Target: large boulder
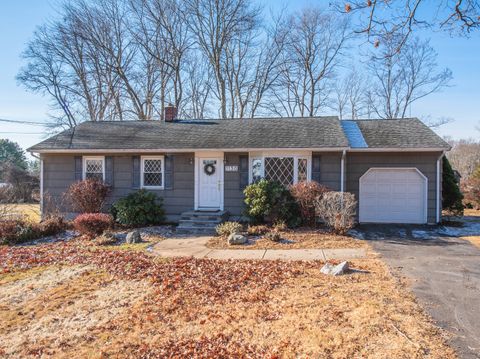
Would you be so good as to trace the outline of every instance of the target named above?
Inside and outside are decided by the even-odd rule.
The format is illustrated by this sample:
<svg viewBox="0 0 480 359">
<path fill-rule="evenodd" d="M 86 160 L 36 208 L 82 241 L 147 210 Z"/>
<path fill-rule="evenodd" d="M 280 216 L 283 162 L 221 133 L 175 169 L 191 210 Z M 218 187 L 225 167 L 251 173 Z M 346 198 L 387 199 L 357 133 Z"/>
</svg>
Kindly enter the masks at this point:
<svg viewBox="0 0 480 359">
<path fill-rule="evenodd" d="M 241 245 L 247 243 L 247 237 L 237 233 L 233 233 L 229 235 L 227 240 L 229 245 Z"/>
<path fill-rule="evenodd" d="M 349 263 L 345 261 L 337 265 L 329 264 L 331 263 L 326 263 L 320 270 L 323 274 L 336 276 L 344 274 L 348 272 L 349 268 Z"/>
<path fill-rule="evenodd" d="M 129 232 L 126 237 L 126 243 L 130 244 L 137 243 L 141 242 L 142 240 L 140 231 L 136 230 Z"/>
</svg>

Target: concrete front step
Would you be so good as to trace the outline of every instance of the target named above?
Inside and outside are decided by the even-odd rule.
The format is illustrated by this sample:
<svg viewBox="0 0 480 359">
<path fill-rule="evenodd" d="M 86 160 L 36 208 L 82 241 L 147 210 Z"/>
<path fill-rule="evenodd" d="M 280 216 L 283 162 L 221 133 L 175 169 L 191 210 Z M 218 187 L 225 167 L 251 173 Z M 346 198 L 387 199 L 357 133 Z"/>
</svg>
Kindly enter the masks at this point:
<svg viewBox="0 0 480 359">
<path fill-rule="evenodd" d="M 218 220 L 222 221 L 227 219 L 228 217 L 228 212 L 222 211 L 189 211 L 181 214 L 180 220 L 197 220 L 195 219 L 202 220 Z"/>
<path fill-rule="evenodd" d="M 182 234 L 203 234 L 210 235 L 215 234 L 215 227 L 224 221 L 228 218 L 228 212 L 222 211 L 188 211 L 181 214 L 180 218 L 179 225 L 176 230 L 177 233 Z"/>
</svg>

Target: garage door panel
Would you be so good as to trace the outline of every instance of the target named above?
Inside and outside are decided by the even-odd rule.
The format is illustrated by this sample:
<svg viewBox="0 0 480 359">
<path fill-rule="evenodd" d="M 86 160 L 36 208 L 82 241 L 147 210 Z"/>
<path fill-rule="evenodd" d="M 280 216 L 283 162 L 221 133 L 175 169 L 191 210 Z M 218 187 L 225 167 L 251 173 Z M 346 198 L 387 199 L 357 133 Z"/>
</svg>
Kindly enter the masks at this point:
<svg viewBox="0 0 480 359">
<path fill-rule="evenodd" d="M 383 169 L 380 168 L 376 169 L 371 169 L 360 178 L 359 218 L 360 222 L 395 223 L 425 223 L 426 203 L 425 199 L 426 193 L 426 178 L 415 169 L 407 168 Z"/>
</svg>

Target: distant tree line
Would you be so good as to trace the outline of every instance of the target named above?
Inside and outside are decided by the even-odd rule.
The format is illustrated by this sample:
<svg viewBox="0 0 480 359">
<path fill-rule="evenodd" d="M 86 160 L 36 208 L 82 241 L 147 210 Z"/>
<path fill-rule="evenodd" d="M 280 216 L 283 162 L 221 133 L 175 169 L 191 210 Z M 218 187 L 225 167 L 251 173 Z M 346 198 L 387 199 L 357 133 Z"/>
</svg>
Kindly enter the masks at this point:
<svg viewBox="0 0 480 359">
<path fill-rule="evenodd" d="M 23 54 L 25 63 L 17 78 L 28 90 L 48 96 L 51 101 L 53 127 L 71 127 L 82 121 L 127 120 L 162 120 L 165 106 L 173 104 L 182 118 L 246 118 L 264 116 L 315 116 L 334 112 L 345 118 L 373 117 L 386 118 L 408 118 L 410 105 L 420 99 L 447 86 L 452 76 L 449 69 L 440 69 L 436 62 L 437 55 L 427 40 L 410 37 L 400 51 L 391 51 L 398 43 L 397 35 L 389 33 L 384 36 L 381 47 L 369 46 L 367 53 L 360 53 L 354 30 L 344 14 L 315 7 L 306 8 L 298 12 L 270 14 L 250 0 L 66 0 L 59 10 L 60 16 L 37 29 Z"/>
</svg>

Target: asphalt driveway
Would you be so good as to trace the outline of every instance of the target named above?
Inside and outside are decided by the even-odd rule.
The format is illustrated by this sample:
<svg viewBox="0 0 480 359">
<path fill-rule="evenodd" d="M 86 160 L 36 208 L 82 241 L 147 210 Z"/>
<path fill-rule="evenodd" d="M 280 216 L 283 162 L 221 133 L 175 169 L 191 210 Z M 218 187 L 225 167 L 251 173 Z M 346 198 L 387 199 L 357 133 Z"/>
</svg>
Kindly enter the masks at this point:
<svg viewBox="0 0 480 359">
<path fill-rule="evenodd" d="M 366 239 L 371 239 L 371 245 L 384 259 L 395 272 L 410 279 L 414 293 L 438 326 L 445 329 L 452 334 L 450 343 L 457 351 L 460 358 L 480 358 L 480 249 L 461 239 L 448 237 L 441 237 L 424 239 L 418 238 L 417 234 L 428 228 L 399 226 L 373 226 L 360 228 Z"/>
</svg>

